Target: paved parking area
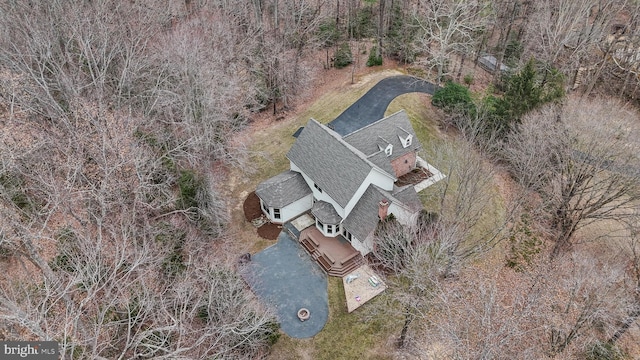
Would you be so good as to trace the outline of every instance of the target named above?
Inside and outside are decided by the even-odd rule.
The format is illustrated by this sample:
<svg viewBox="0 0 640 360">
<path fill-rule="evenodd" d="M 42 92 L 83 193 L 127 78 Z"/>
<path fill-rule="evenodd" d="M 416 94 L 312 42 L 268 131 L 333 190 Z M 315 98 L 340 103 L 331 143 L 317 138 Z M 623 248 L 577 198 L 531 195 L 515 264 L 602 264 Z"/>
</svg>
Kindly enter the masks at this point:
<svg viewBox="0 0 640 360">
<path fill-rule="evenodd" d="M 309 338 L 320 332 L 328 320 L 328 310 L 327 276 L 295 239 L 283 231 L 279 236 L 276 244 L 254 255 L 245 275 L 245 278 L 255 293 L 260 297 L 263 302 L 275 310 L 283 332 L 294 338 Z M 297 313 L 300 308 L 307 308 L 310 312 L 310 319 L 302 322 L 297 318 Z"/>
</svg>

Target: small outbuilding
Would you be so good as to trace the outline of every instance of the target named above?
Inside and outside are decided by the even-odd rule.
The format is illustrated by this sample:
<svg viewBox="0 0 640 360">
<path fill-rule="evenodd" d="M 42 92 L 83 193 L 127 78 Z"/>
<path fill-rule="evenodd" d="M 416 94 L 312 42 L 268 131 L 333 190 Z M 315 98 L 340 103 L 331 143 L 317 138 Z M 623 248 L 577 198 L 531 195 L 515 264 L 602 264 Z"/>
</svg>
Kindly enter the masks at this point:
<svg viewBox="0 0 640 360">
<path fill-rule="evenodd" d="M 492 73 L 498 68 L 498 61 L 494 55 L 487 54 L 480 57 L 478 61 L 478 65 L 484 69 Z M 504 73 L 510 70 L 510 68 L 501 62 L 499 65 L 500 72 Z"/>
</svg>

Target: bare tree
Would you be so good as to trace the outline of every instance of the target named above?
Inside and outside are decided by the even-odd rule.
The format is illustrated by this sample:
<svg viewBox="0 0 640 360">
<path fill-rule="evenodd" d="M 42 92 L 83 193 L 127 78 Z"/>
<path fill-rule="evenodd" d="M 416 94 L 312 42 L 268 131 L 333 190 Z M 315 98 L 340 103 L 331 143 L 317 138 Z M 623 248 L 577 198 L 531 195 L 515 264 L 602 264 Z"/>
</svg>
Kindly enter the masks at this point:
<svg viewBox="0 0 640 360">
<path fill-rule="evenodd" d="M 609 329 L 613 323 L 610 310 L 618 300 L 621 267 L 607 262 L 594 261 L 590 253 L 575 253 L 563 258 L 563 262 L 543 263 L 528 273 L 516 273 L 509 270 L 488 270 L 472 267 L 462 272 L 456 281 L 439 282 L 433 291 L 430 316 L 419 338 L 425 349 L 442 348 L 439 356 L 448 358 L 487 359 L 499 357 L 527 359 L 536 359 L 558 356 L 583 356 L 585 349 L 602 337 L 601 328 Z"/>
<path fill-rule="evenodd" d="M 456 268 L 465 262 L 491 250 L 504 239 L 503 229 L 517 216 L 522 198 L 517 193 L 510 197 L 499 197 L 496 180 L 500 178 L 499 168 L 491 163 L 492 156 L 487 148 L 492 144 L 477 140 L 480 133 L 470 125 L 468 129 L 463 130 L 464 139 L 454 144 L 446 142 L 435 144 L 429 152 L 434 154 L 430 158 L 432 162 L 446 177 L 431 188 L 425 191 L 429 201 L 438 205 L 437 210 L 439 229 L 449 229 L 441 233 L 447 235 L 446 240 L 450 254 L 450 261 L 446 276 L 455 274 Z M 484 149 L 482 144 L 487 144 Z"/>
<path fill-rule="evenodd" d="M 503 238 L 502 232 L 512 217 L 516 208 L 510 204 L 511 200 L 501 203 L 496 199 L 494 186 L 495 168 L 485 161 L 471 141 L 461 141 L 455 145 L 444 143 L 434 145 L 435 157 L 430 157 L 434 165 L 447 176 L 427 191 L 430 203 L 438 204 L 432 213 L 423 214 L 414 228 L 407 228 L 394 221 L 381 222 L 376 235 L 376 248 L 374 253 L 377 263 L 390 274 L 386 281 L 390 286 L 387 300 L 394 305 L 385 308 L 395 309 L 404 321 L 397 344 L 403 348 L 414 333 L 421 333 L 435 304 L 439 283 L 452 279 L 473 259 L 478 259 L 496 246 Z"/>
<path fill-rule="evenodd" d="M 638 232 L 637 217 L 637 209 L 636 214 L 627 225 L 629 234 L 626 240 L 622 242 L 622 259 L 621 263 L 626 265 L 623 281 L 626 297 L 621 297 L 621 307 L 624 312 L 623 318 L 617 325 L 614 332 L 607 341 L 610 344 L 616 344 L 628 331 L 631 327 L 640 317 L 640 237 Z"/>
<path fill-rule="evenodd" d="M 599 46 L 604 44 L 610 29 L 611 23 L 616 14 L 620 9 L 617 2 L 609 0 L 581 0 L 568 2 L 551 0 L 535 1 L 533 12 L 527 22 L 525 41 L 527 53 L 567 74 L 571 71 L 577 71 L 580 66 L 591 66 L 595 54 L 599 52 Z M 602 60 L 595 56 L 597 62 Z"/>
<path fill-rule="evenodd" d="M 477 35 L 484 28 L 483 17 L 477 15 L 482 12 L 486 3 L 474 1 L 446 0 L 425 0 L 420 2 L 414 15 L 420 30 L 418 37 L 421 49 L 428 55 L 426 66 L 429 70 L 436 69 L 436 80 L 439 85 L 445 77 L 454 70 L 450 65 L 454 55 L 464 55 L 472 53 L 478 40 Z"/>
<path fill-rule="evenodd" d="M 552 257 L 573 246 L 575 232 L 586 225 L 603 219 L 620 220 L 628 216 L 628 211 L 639 198 L 638 185 L 638 155 L 637 130 L 633 126 L 635 114 L 616 101 L 603 99 L 589 100 L 570 99 L 563 107 L 548 107 L 525 118 L 518 130 L 511 135 L 505 150 L 504 155 L 510 164 L 513 174 L 523 186 L 540 196 L 541 215 L 545 218 L 555 240 Z"/>
</svg>

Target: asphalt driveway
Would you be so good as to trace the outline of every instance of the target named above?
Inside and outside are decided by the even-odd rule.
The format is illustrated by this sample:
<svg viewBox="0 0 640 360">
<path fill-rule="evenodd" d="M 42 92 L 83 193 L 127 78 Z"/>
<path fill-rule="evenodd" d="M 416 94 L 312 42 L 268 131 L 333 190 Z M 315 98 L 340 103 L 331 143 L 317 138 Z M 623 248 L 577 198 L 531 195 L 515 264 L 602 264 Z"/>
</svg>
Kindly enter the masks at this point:
<svg viewBox="0 0 640 360">
<path fill-rule="evenodd" d="M 390 103 L 398 96 L 407 93 L 418 92 L 432 94 L 439 88 L 436 85 L 421 79 L 415 77 L 403 75 L 386 78 L 380 81 L 364 95 L 348 108 L 334 120 L 329 123 L 330 127 L 339 134 L 343 136 L 348 134 L 378 120 L 383 118 L 386 110 Z"/>
<path fill-rule="evenodd" d="M 320 332 L 328 320 L 327 276 L 302 247 L 287 233 L 283 231 L 279 236 L 276 244 L 254 255 L 246 273 L 245 278 L 255 293 L 260 297 L 263 302 L 274 309 L 279 320 L 282 331 L 294 338 L 309 338 Z M 307 308 L 310 312 L 310 319 L 302 322 L 297 318 L 297 313 L 300 308 Z"/>
</svg>

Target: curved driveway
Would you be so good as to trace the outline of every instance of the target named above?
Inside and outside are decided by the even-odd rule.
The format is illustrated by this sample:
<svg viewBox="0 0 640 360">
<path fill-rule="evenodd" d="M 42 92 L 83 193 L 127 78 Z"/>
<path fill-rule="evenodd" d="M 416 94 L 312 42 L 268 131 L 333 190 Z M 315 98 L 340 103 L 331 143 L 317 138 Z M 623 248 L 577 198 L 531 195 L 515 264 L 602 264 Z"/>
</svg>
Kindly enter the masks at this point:
<svg viewBox="0 0 640 360">
<path fill-rule="evenodd" d="M 334 120 L 329 123 L 329 127 L 339 134 L 343 136 L 383 118 L 387 108 L 391 102 L 400 95 L 408 93 L 417 92 L 432 94 L 438 89 L 438 86 L 424 80 L 419 79 L 415 77 L 404 75 L 400 75 L 386 78 L 380 81 L 364 95 L 348 108 Z"/>
</svg>

